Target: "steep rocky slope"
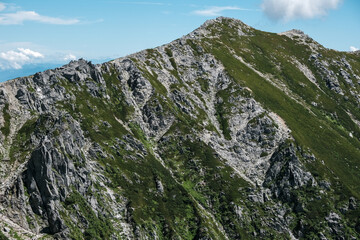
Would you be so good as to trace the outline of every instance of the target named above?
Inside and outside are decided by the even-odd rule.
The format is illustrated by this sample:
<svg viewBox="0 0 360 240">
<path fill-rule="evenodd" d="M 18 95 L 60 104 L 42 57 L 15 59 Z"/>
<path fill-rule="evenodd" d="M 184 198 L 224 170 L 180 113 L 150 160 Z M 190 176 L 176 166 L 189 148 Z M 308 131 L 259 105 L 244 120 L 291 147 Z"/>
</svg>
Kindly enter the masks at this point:
<svg viewBox="0 0 360 240">
<path fill-rule="evenodd" d="M 300 31 L 294 30 L 280 34 L 257 31 L 238 20 L 221 17 L 207 22 L 190 34 L 168 44 L 98 65 L 83 60 L 73 61 L 62 67 L 0 84 L 0 151 L 2 158 L 0 165 L 0 239 L 12 238 L 20 239 L 211 239 L 360 239 L 360 76 L 360 57 L 358 53 L 339 52 L 325 48 Z"/>
</svg>

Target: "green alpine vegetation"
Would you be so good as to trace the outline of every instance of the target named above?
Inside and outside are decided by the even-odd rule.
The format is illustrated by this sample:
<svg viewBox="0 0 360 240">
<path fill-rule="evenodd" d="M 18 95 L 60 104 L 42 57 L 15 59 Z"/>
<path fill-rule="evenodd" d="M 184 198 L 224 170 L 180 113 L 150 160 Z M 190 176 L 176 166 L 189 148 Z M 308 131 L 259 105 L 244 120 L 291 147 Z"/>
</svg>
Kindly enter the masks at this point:
<svg viewBox="0 0 360 240">
<path fill-rule="evenodd" d="M 193 32 L 168 44 L 96 65 L 83 59 L 72 61 L 63 67 L 0 83 L 0 150 L 4 160 L 0 162 L 0 239 L 262 239 L 360 239 L 360 52 L 341 52 L 327 49 L 299 30 L 292 30 L 281 34 L 259 31 L 238 20 L 220 17 L 206 22 Z"/>
</svg>

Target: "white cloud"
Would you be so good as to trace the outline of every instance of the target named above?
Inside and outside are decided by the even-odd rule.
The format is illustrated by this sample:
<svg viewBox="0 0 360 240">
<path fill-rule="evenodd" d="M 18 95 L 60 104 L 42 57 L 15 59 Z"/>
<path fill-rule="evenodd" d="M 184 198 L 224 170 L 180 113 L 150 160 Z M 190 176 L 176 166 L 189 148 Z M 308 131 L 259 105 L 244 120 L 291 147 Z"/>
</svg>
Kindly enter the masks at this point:
<svg viewBox="0 0 360 240">
<path fill-rule="evenodd" d="M 69 54 L 65 56 L 64 59 L 66 61 L 72 60 L 76 60 L 78 58 L 76 56 L 72 54 Z"/>
<path fill-rule="evenodd" d="M 5 3 L 0 2 L 0 11 L 3 11 L 6 7 Z"/>
<path fill-rule="evenodd" d="M 251 9 L 246 9 L 233 6 L 225 6 L 221 7 L 217 6 L 213 6 L 206 9 L 201 10 L 197 10 L 193 12 L 193 14 L 203 16 L 219 16 L 221 15 L 223 11 L 230 10 L 238 10 L 247 11 L 251 11 Z"/>
<path fill-rule="evenodd" d="M 29 49 L 19 48 L 18 47 L 17 51 L 12 50 L 5 52 L 1 52 L 0 55 L 0 68 L 3 69 L 21 69 L 23 65 L 30 63 L 31 63 L 35 60 L 40 58 L 44 58 L 44 55 L 38 52 Z"/>
<path fill-rule="evenodd" d="M 323 16 L 327 14 L 329 10 L 336 9 L 342 0 L 263 0 L 261 7 L 265 14 L 272 19 L 277 20 L 282 20 L 287 21 L 295 19 L 307 19 L 319 17 Z"/>
<path fill-rule="evenodd" d="M 61 25 L 69 25 L 79 23 L 79 19 L 67 19 L 57 18 L 46 16 L 41 15 L 37 13 L 34 11 L 18 11 L 14 13 L 6 13 L 0 14 L 0 25 L 14 25 L 23 24 L 23 22 L 28 21 L 32 21 L 50 24 Z"/>
<path fill-rule="evenodd" d="M 128 4 L 143 5 L 160 5 L 158 6 L 163 5 L 169 5 L 171 4 L 167 4 L 158 2 L 132 2 L 126 1 L 128 2 L 119 2 L 117 3 L 124 4 Z"/>
<path fill-rule="evenodd" d="M 350 46 L 350 51 L 358 51 L 359 49 L 353 46 Z"/>
<path fill-rule="evenodd" d="M 44 57 L 42 53 L 41 55 L 41 53 L 30 50 L 31 49 L 18 48 L 19 52 L 20 52 L 26 55 L 27 56 L 37 58 L 42 58 Z"/>
</svg>

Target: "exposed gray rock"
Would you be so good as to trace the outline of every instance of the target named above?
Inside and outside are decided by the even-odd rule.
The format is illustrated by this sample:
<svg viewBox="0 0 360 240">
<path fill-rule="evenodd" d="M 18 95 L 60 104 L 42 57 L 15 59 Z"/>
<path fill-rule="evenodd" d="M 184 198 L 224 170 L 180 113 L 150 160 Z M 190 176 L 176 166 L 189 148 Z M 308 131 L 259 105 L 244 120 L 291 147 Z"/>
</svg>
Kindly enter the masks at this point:
<svg viewBox="0 0 360 240">
<path fill-rule="evenodd" d="M 346 71 L 342 69 L 340 69 L 340 73 L 343 78 L 344 78 L 345 82 L 351 86 L 354 86 L 354 83 L 352 82 L 350 74 Z"/>
<path fill-rule="evenodd" d="M 323 79 L 326 83 L 327 87 L 332 90 L 339 94 L 343 95 L 344 94 L 342 89 L 341 89 L 339 81 L 335 73 L 331 70 L 330 70 L 326 67 L 327 63 L 322 61 L 316 60 L 315 61 L 315 66 L 319 69 L 320 69 Z"/>
<path fill-rule="evenodd" d="M 349 206 L 348 204 L 349 209 L 354 210 L 357 208 L 357 202 L 355 198 L 354 197 L 350 197 L 349 202 Z"/>
<path fill-rule="evenodd" d="M 293 138 L 291 130 L 284 119 L 283 109 L 269 107 L 255 90 L 245 83 L 259 78 L 270 83 L 312 114 L 314 109 L 325 112 L 323 99 L 329 92 L 324 86 L 347 99 L 349 105 L 360 98 L 355 82 L 359 80 L 358 71 L 345 56 L 331 61 L 318 52 L 322 47 L 301 31 L 286 32 L 284 39 L 304 46 L 312 51 L 308 61 L 295 56 L 282 56 L 316 86 L 314 99 L 303 101 L 282 82 L 281 63 L 271 62 L 280 73 L 276 76 L 257 68 L 253 53 L 247 49 L 228 49 L 241 70 L 236 75 L 221 62 L 221 55 L 209 51 L 227 44 L 219 41 L 225 27 L 235 31 L 227 41 L 242 40 L 236 46 L 246 45 L 260 33 L 240 21 L 221 17 L 207 22 L 197 30 L 169 44 L 97 65 L 84 60 L 72 61 L 63 67 L 10 81 L 0 85 L 0 153 L 4 161 L 0 161 L 0 227 L 11 226 L 3 231 L 8 235 L 13 231 L 17 232 L 24 238 L 40 239 L 46 233 L 56 239 L 66 239 L 75 233 L 90 239 L 95 228 L 100 232 L 109 224 L 110 235 L 93 237 L 107 239 L 180 239 L 184 237 L 200 239 L 281 238 L 303 238 L 317 236 L 323 240 L 327 237 L 350 236 L 345 230 L 350 227 L 360 232 L 360 223 L 349 224 L 344 219 L 358 209 L 358 199 L 348 196 L 342 205 L 336 206 L 331 201 L 321 216 L 321 223 L 313 223 L 322 231 L 314 233 L 305 217 L 314 202 L 324 199 L 335 199 L 334 187 L 340 188 L 330 175 L 322 176 L 310 171 L 307 166 L 325 165 L 324 159 L 317 159 L 309 148 L 296 146 L 299 136 Z M 357 133 L 356 128 L 348 130 L 354 140 Z M 309 87 L 307 83 L 301 82 L 301 92 Z M 215 44 L 203 43 L 207 38 L 214 40 Z M 332 118 L 338 121 L 338 115 L 331 113 Z M 165 146 L 171 150 L 164 155 Z M 335 213 L 326 209 L 337 209 Z M 180 226 L 182 231 L 175 231 Z"/>
<path fill-rule="evenodd" d="M 293 145 L 287 146 L 289 147 L 280 146 L 279 150 L 274 153 L 271 157 L 270 162 L 271 164 L 266 174 L 266 177 L 263 185 L 270 188 L 275 197 L 287 202 L 293 201 L 291 191 L 300 187 L 307 185 L 313 186 L 317 184 L 314 178 L 311 173 L 307 172 L 297 156 L 296 151 Z"/>
<path fill-rule="evenodd" d="M 339 215 L 337 213 L 331 212 L 325 219 L 327 220 L 328 224 L 332 231 L 337 237 L 338 235 L 338 239 L 345 239 L 344 237 L 340 237 L 343 235 L 343 225 L 341 223 L 341 219 Z"/>
</svg>

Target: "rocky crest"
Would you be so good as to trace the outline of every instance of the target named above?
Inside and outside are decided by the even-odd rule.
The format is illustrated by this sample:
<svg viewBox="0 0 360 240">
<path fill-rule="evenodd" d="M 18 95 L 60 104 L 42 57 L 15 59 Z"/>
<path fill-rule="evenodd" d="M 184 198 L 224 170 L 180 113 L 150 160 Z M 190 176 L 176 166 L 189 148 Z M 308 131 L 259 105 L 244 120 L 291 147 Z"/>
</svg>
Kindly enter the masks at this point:
<svg viewBox="0 0 360 240">
<path fill-rule="evenodd" d="M 265 33 L 252 28 L 238 20 L 221 17 L 207 22 L 193 32 L 168 44 L 97 65 L 82 59 L 71 62 L 63 67 L 8 81 L 0 85 L 0 151 L 2 158 L 0 165 L 0 238 L 47 239 L 248 239 L 254 238 L 289 239 L 355 239 L 360 237 L 359 185 L 360 147 L 360 68 L 358 55 L 326 49 L 301 32 L 293 31 L 282 34 Z"/>
</svg>

